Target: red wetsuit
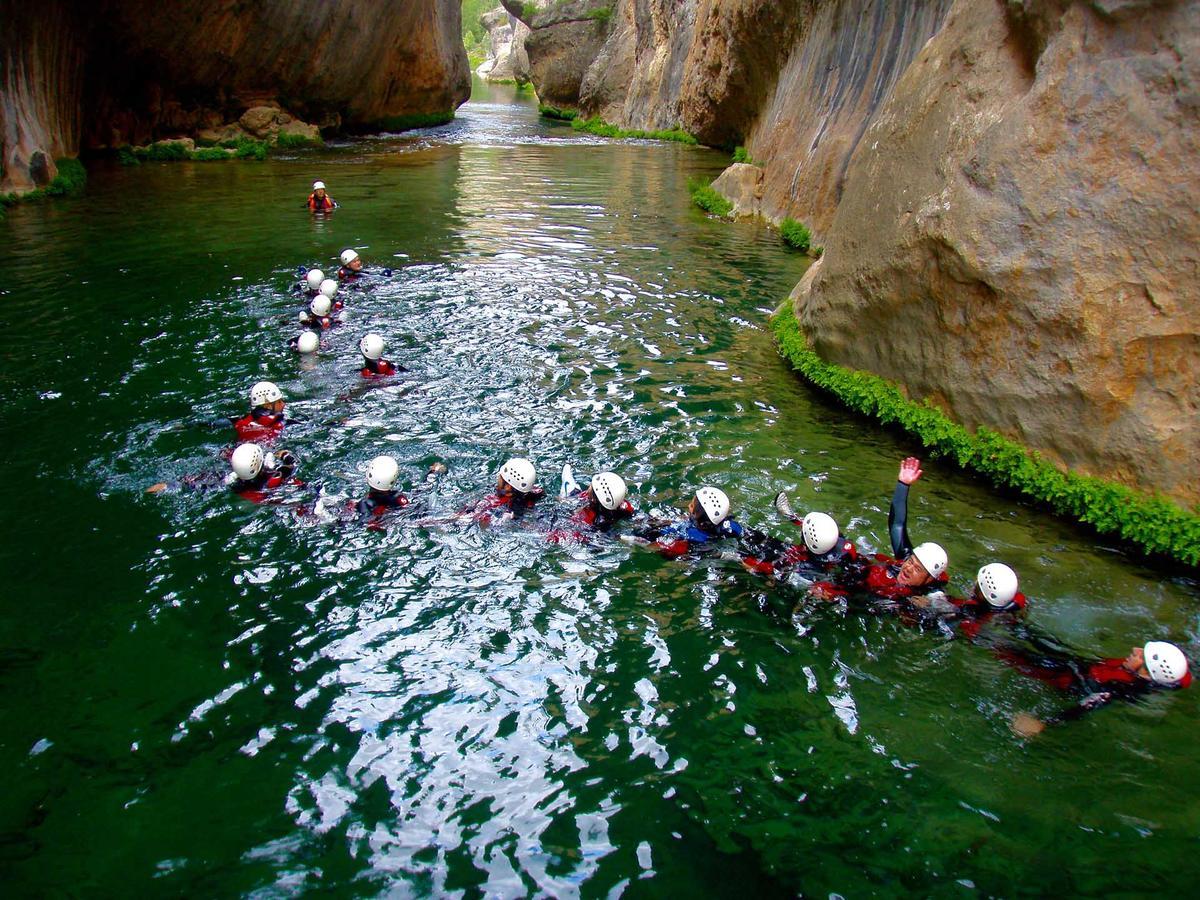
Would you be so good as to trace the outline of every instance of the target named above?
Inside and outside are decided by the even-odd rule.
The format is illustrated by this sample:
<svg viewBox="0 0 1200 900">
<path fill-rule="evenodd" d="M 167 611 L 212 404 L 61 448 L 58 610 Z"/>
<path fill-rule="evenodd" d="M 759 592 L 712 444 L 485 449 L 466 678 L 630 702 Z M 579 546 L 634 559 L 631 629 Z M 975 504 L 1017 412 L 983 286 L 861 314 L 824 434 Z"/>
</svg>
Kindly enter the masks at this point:
<svg viewBox="0 0 1200 900">
<path fill-rule="evenodd" d="M 587 542 L 590 532 L 607 532 L 619 521 L 632 517 L 635 511 L 631 504 L 626 500 L 617 510 L 612 511 L 608 510 L 592 497 L 577 494 L 573 495 L 579 500 L 579 507 L 571 516 L 569 520 L 571 528 L 556 529 L 548 533 L 547 540 L 554 543 L 573 542 Z"/>
<path fill-rule="evenodd" d="M 311 192 L 307 201 L 307 207 L 311 210 L 331 210 L 335 208 L 334 201 L 327 193 L 324 198 L 317 198 L 315 192 Z"/>
<path fill-rule="evenodd" d="M 397 509 L 402 509 L 408 506 L 410 501 L 404 494 L 398 491 L 379 491 L 372 489 L 362 500 L 358 501 L 354 508 L 358 515 L 374 523 L 390 510 Z"/>
<path fill-rule="evenodd" d="M 950 598 L 950 603 L 956 607 L 957 615 L 961 617 L 957 624 L 959 629 L 969 638 L 976 638 L 983 626 L 995 616 L 1022 612 L 1027 607 L 1027 598 L 1018 591 L 1010 603 L 1004 607 L 998 608 L 983 600 L 978 600 L 973 597 L 964 599 Z"/>
<path fill-rule="evenodd" d="M 264 408 L 260 407 L 233 422 L 238 443 L 250 442 L 269 443 L 278 437 L 284 428 L 285 422 L 283 413 L 274 413 Z"/>
<path fill-rule="evenodd" d="M 472 520 L 486 526 L 494 519 L 497 513 L 507 510 L 513 519 L 518 518 L 544 496 L 544 489 L 535 486 L 531 491 L 523 494 L 514 491 L 504 494 L 491 494 L 463 512 L 472 514 Z"/>
<path fill-rule="evenodd" d="M 269 493 L 285 485 L 303 486 L 304 483 L 283 473 L 270 473 L 265 471 L 250 481 L 237 481 L 231 485 L 231 490 L 240 497 L 256 504 L 267 502 L 269 498 Z"/>
<path fill-rule="evenodd" d="M 398 369 L 390 362 L 386 360 L 373 360 L 365 359 L 363 368 L 360 370 L 361 377 L 369 379 L 374 378 L 379 378 L 392 376 L 398 373 Z"/>
</svg>

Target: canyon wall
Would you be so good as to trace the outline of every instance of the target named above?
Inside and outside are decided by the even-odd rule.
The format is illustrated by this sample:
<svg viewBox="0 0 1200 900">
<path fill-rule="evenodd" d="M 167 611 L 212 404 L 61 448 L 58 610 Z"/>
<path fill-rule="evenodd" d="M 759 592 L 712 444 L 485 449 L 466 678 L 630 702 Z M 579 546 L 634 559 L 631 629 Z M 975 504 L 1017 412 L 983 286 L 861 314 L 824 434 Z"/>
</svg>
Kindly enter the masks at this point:
<svg viewBox="0 0 1200 900">
<path fill-rule="evenodd" d="M 1200 309 L 1197 285 L 1200 263 L 1200 2 L 1192 0 L 971 0 L 576 0 L 526 18 L 532 80 L 554 103 L 631 128 L 684 128 L 715 147 L 744 144 L 758 166 L 738 166 L 724 179 L 746 213 L 806 221 L 825 252 L 793 294 L 795 314 L 823 359 L 887 376 L 970 427 L 987 425 L 1073 470 L 1163 492 L 1188 505 L 1200 502 L 1200 481 L 1190 476 L 1200 463 Z"/>
<path fill-rule="evenodd" d="M 279 0 L 178 0 L 163 5 L 137 0 L 51 0 L 35 5 L 0 0 L 0 20 L 6 24 L 4 68 L 0 75 L 4 173 L 2 190 L 22 190 L 36 184 L 38 172 L 29 167 L 36 151 L 53 156 L 73 155 L 81 148 L 116 146 L 191 133 L 235 120 L 250 107 L 277 104 L 307 120 L 328 127 L 365 131 L 414 114 L 449 113 L 469 96 L 469 73 L 461 36 L 461 6 L 458 0 L 342 0 L 338 3 Z"/>
</svg>

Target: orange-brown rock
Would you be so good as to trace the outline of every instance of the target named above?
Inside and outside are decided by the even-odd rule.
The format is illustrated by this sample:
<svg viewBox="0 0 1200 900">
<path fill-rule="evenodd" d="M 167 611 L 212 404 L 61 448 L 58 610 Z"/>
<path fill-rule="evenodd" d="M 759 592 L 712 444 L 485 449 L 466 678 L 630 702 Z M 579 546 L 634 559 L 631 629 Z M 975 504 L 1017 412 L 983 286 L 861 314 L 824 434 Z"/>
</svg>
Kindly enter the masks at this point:
<svg viewBox="0 0 1200 900">
<path fill-rule="evenodd" d="M 81 146 L 107 147 L 216 128 L 237 120 L 246 110 L 276 103 L 304 121 L 362 130 L 391 118 L 410 114 L 450 112 L 469 96 L 469 73 L 461 36 L 461 4 L 456 0 L 341 0 L 337 3 L 290 0 L 173 0 L 168 4 L 137 0 L 45 0 L 37 5 L 0 0 L 0 20 L 6 24 L 4 68 L 0 75 L 0 137 L 4 162 L 3 191 L 30 187 L 30 160 L 39 152 L 52 156 L 73 155 Z"/>
<path fill-rule="evenodd" d="M 915 397 L 933 397 L 961 422 L 995 428 L 1079 471 L 1163 491 L 1189 504 L 1200 500 L 1200 302 L 1200 3 L 1025 3 L 1014 14 L 989 0 L 957 0 L 943 26 L 900 78 L 858 144 L 824 237 L 825 256 L 794 293 L 796 313 L 823 358 L 895 379 Z"/>
</svg>

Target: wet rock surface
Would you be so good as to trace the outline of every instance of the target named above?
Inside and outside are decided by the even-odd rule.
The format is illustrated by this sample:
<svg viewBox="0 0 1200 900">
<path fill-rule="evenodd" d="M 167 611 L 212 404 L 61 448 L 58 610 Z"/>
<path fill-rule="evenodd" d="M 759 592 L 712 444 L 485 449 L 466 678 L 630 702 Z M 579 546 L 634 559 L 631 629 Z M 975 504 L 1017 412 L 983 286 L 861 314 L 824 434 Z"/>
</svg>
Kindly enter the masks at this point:
<svg viewBox="0 0 1200 900">
<path fill-rule="evenodd" d="M 461 39 L 461 7 L 457 0 L 413 0 L 403 3 L 357 0 L 335 4 L 265 0 L 257 3 L 203 2 L 193 0 L 157 5 L 134 0 L 51 0 L 33 7 L 10 0 L 0 0 L 0 16 L 7 28 L 0 96 L 5 170 L 1 190 L 24 190 L 31 186 L 28 162 L 35 149 L 57 159 L 85 149 L 107 148 L 226 128 L 249 110 L 280 106 L 292 117 L 315 126 L 368 130 L 387 120 L 409 115 L 450 112 L 468 97 L 470 84 L 465 51 Z M 264 122 L 243 132 L 276 134 L 291 121 Z"/>
</svg>

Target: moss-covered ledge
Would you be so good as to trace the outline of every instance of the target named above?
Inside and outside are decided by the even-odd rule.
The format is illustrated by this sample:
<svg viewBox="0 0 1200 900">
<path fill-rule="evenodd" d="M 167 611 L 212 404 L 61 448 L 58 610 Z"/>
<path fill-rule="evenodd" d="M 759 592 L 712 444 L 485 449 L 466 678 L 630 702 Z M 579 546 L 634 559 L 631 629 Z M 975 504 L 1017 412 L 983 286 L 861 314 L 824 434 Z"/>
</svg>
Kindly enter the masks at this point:
<svg viewBox="0 0 1200 900">
<path fill-rule="evenodd" d="M 1164 556 L 1193 567 L 1200 564 L 1200 514 L 1183 509 L 1164 497 L 1148 495 L 1102 479 L 1063 472 L 1041 456 L 982 426 L 973 433 L 927 402 L 918 403 L 908 399 L 897 385 L 880 377 L 825 362 L 812 350 L 789 304 L 785 303 L 772 317 L 772 326 L 781 352 L 807 381 L 838 398 L 846 406 L 883 424 L 898 426 L 920 441 L 933 456 L 947 458 L 986 477 L 1000 487 L 1012 489 L 1066 517 L 1087 524 L 1101 534 L 1118 536 L 1149 554 Z"/>
</svg>

